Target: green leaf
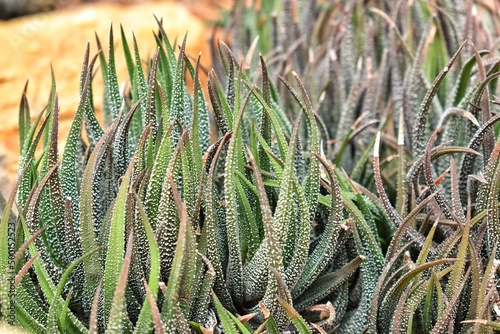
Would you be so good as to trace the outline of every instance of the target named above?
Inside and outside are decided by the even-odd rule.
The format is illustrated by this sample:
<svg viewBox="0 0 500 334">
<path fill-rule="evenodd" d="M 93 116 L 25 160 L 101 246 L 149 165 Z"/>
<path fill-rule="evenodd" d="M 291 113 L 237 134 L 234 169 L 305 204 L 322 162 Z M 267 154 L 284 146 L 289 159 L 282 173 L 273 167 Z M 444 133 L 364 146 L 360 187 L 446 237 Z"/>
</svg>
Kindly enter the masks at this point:
<svg viewBox="0 0 500 334">
<path fill-rule="evenodd" d="M 460 52 L 464 46 L 466 42 L 466 40 L 459 48 L 453 56 L 435 79 L 430 89 L 426 94 L 422 103 L 419 111 L 415 121 L 416 125 L 413 131 L 412 138 L 414 157 L 420 156 L 424 153 L 425 133 L 425 128 L 427 123 L 427 119 L 430 108 L 432 104 L 433 99 L 437 92 L 440 85 L 449 71 L 451 67 L 457 58 Z"/>
<path fill-rule="evenodd" d="M 109 36 L 109 49 L 108 62 L 106 66 L 106 79 L 104 80 L 105 84 L 105 99 L 107 99 L 109 103 L 111 115 L 111 121 L 115 121 L 118 117 L 118 115 L 122 106 L 122 98 L 120 97 L 120 93 L 117 76 L 115 64 L 114 39 L 113 32 L 113 28 L 111 25 Z"/>
<path fill-rule="evenodd" d="M 155 318 L 154 313 L 159 311 L 153 312 L 156 305 L 156 297 L 158 293 L 158 287 L 160 271 L 160 259 L 158 246 L 152 229 L 143 206 L 138 195 L 135 193 L 135 199 L 141 216 L 147 239 L 150 261 L 149 283 L 144 282 L 147 287 L 148 293 L 148 298 L 144 302 L 134 331 L 137 333 L 143 333 L 149 331 L 151 328 L 151 316 L 156 329 L 157 325 L 157 321 Z"/>
<path fill-rule="evenodd" d="M 31 120 L 29 103 L 28 102 L 27 95 L 28 81 L 27 81 L 24 88 L 21 100 L 19 111 L 19 123 L 18 121 L 19 129 L 19 138 L 20 154 L 24 153 L 24 147 L 26 144 L 27 136 L 30 131 L 30 124 Z"/>
<path fill-rule="evenodd" d="M 34 262 L 34 266 L 38 281 L 45 298 L 49 300 L 53 300 L 56 293 L 56 288 L 54 284 L 50 278 L 48 273 L 43 263 L 41 261 L 39 256 Z M 84 326 L 72 313 L 69 313 L 69 324 L 68 329 L 76 333 L 88 333 L 87 329 Z M 37 251 L 34 244 L 32 242 L 29 246 L 29 253 L 33 258 L 37 253 Z M 21 219 L 21 223 L 26 236 L 30 235 L 28 227 L 24 219 Z M 38 190 L 39 194 L 46 183 L 51 172 L 46 176 L 44 182 L 40 184 L 43 187 Z M 64 301 L 59 297 L 56 302 L 59 305 L 64 305 Z"/>
<path fill-rule="evenodd" d="M 276 292 L 277 287 L 274 281 L 268 279 L 270 276 L 269 266 L 274 268 L 283 274 L 282 249 L 278 245 L 274 235 L 272 211 L 267 196 L 262 178 L 254 157 L 250 149 L 247 146 L 247 151 L 249 158 L 255 177 L 258 194 L 256 196 L 259 200 L 263 228 L 264 230 L 264 237 L 252 259 L 246 263 L 244 270 L 244 278 L 252 278 L 250 279 L 245 279 L 245 295 L 251 299 L 261 297 L 263 293 L 267 291 L 267 296 L 273 297 Z"/>
<path fill-rule="evenodd" d="M 305 193 L 310 212 L 310 219 L 314 219 L 319 193 L 319 186 L 320 174 L 319 161 L 311 157 L 308 166 L 308 173 L 304 181 L 303 180 Z M 300 88 L 305 105 L 305 110 L 303 109 L 307 117 L 307 121 L 310 133 L 310 154 L 319 153 L 320 147 L 318 131 L 318 127 L 317 125 L 313 107 L 305 88 L 298 76 L 294 71 L 293 73 L 294 77 Z"/>
<path fill-rule="evenodd" d="M 156 228 L 156 225 L 159 207 L 158 208 L 159 200 L 162 196 L 163 191 L 162 186 L 164 182 L 164 179 L 174 152 L 173 142 L 171 136 L 171 132 L 174 125 L 173 122 L 164 134 L 159 147 L 157 155 L 154 161 L 150 178 L 148 184 L 144 201 L 144 204 L 147 215 L 154 228 Z"/>
<path fill-rule="evenodd" d="M 104 311 L 105 323 L 108 318 L 108 313 L 110 315 L 111 307 L 118 282 L 120 274 L 120 269 L 123 265 L 123 252 L 125 248 L 125 237 L 126 203 L 129 190 L 129 185 L 133 164 L 130 164 L 126 174 L 124 176 L 116 200 L 114 207 L 109 235 L 108 247 L 110 251 L 107 252 L 106 264 L 105 265 L 103 290 L 104 304 Z"/>
<path fill-rule="evenodd" d="M 307 201 L 305 191 L 295 177 L 293 177 L 294 186 L 293 189 L 296 195 L 299 208 L 299 218 L 300 224 L 298 227 L 293 253 L 290 262 L 285 271 L 285 280 L 288 287 L 293 288 L 296 284 L 301 274 L 304 270 L 309 252 L 309 247 L 311 223 L 310 212 Z M 292 224 L 291 226 L 288 226 L 289 232 L 294 228 Z M 287 248 L 285 245 L 285 253 Z"/>
<path fill-rule="evenodd" d="M 116 333 L 116 334 L 124 332 L 124 328 L 128 319 L 126 316 L 126 307 L 125 294 L 132 254 L 133 242 L 133 235 L 131 232 L 128 238 L 126 251 L 123 259 L 122 260 L 123 264 L 119 273 L 118 280 L 115 285 L 115 289 L 108 319 L 106 332 L 107 334 Z"/>
<path fill-rule="evenodd" d="M 152 62 L 152 66 L 149 73 L 147 94 L 145 98 L 145 107 L 144 118 L 145 124 L 152 124 L 152 130 L 153 138 L 156 138 L 157 126 L 156 102 L 157 82 L 157 76 L 159 56 L 159 49 L 157 49 L 153 57 Z"/>
<path fill-rule="evenodd" d="M 230 312 L 229 312 L 224 308 L 215 294 L 214 292 L 212 295 L 212 299 L 216 308 L 219 319 L 221 324 L 224 331 L 224 333 L 231 334 L 238 334 L 238 331 L 233 320 L 230 315 Z"/>
<path fill-rule="evenodd" d="M 273 316 L 265 306 L 262 302 L 259 302 L 259 306 L 266 320 L 264 322 L 254 334 L 258 334 L 260 329 L 262 331 L 265 329 L 263 328 L 267 328 L 268 334 L 280 334 L 279 329 Z"/>
<path fill-rule="evenodd" d="M 20 183 L 30 164 L 29 160 L 25 167 L 19 175 L 14 185 L 13 191 L 11 193 L 3 211 L 0 221 L 0 282 L 2 287 L 0 290 L 0 314 L 7 314 L 11 303 L 10 298 L 5 298 L 8 292 L 7 288 L 14 277 L 14 273 L 12 270 L 12 264 L 15 258 L 14 257 L 15 246 L 12 240 L 16 236 L 11 233 L 16 231 L 15 225 L 16 223 L 12 216 L 12 209 Z"/>
<path fill-rule="evenodd" d="M 177 64 L 175 71 L 175 75 L 171 93 L 171 98 L 169 112 L 169 119 L 173 120 L 177 120 L 183 126 L 187 126 L 190 122 L 191 118 L 190 111 L 192 110 L 187 110 L 184 101 L 185 84 L 184 67 L 184 63 L 183 59 L 185 50 L 187 35 L 185 35 L 178 59 Z M 179 131 L 174 127 L 173 134 L 174 142 L 177 142 L 179 135 Z"/>
<path fill-rule="evenodd" d="M 61 296 L 63 292 L 64 287 L 74 269 L 87 258 L 98 251 L 98 247 L 97 249 L 85 254 L 74 262 L 66 269 L 59 282 L 56 290 L 50 304 L 48 315 L 48 319 L 47 330 L 51 332 L 56 332 L 58 328 L 59 318 L 61 322 L 66 322 L 66 316 L 59 315 L 59 313 L 66 313 L 68 308 L 67 300 L 63 305 L 60 301 Z M 68 298 L 72 294 L 68 293 Z"/>
<path fill-rule="evenodd" d="M 298 331 L 299 334 L 312 334 L 312 332 L 308 325 L 305 321 L 296 310 L 283 299 L 281 297 L 277 297 L 278 301 L 284 309 L 292 321 L 292 322 Z"/>
<path fill-rule="evenodd" d="M 142 61 L 140 56 L 136 38 L 134 34 L 133 39 L 135 62 L 133 77 L 131 80 L 132 84 L 132 97 L 134 101 L 138 101 L 141 98 L 147 96 L 148 86 L 144 72 L 142 66 Z M 133 122 L 134 126 L 132 128 L 132 134 L 135 138 L 135 141 L 138 141 L 143 129 L 147 124 L 146 119 L 145 102 L 143 101 L 140 105 L 138 113 L 137 120 Z M 160 58 L 162 54 L 160 49 Z M 168 123 L 166 119 L 164 121 Z"/>
<path fill-rule="evenodd" d="M 312 284 L 299 296 L 294 301 L 295 308 L 299 311 L 302 311 L 315 304 L 320 301 L 331 293 L 352 275 L 366 258 L 363 256 L 357 256 L 357 257 L 337 271 L 321 276 L 312 282 Z"/>
<path fill-rule="evenodd" d="M 95 295 L 93 299 L 92 305 L 89 322 L 89 330 L 91 334 L 97 334 L 98 332 L 98 315 L 99 303 L 101 296 L 102 285 L 102 281 L 101 279 L 97 288 Z"/>
<path fill-rule="evenodd" d="M 133 105 L 127 113 L 124 120 L 119 125 L 115 136 L 113 146 L 114 172 L 118 175 L 122 176 L 126 172 L 127 166 L 129 163 L 129 129 L 134 116 L 142 100 L 142 97 Z M 140 149 L 140 145 L 137 149 L 138 156 L 141 156 L 139 151 Z"/>
<path fill-rule="evenodd" d="M 340 232 L 343 215 L 342 197 L 340 187 L 332 166 L 323 158 L 316 154 L 314 155 L 324 166 L 330 178 L 331 200 L 330 212 L 325 228 L 318 244 L 310 255 L 308 260 L 297 283 L 292 291 L 292 295 L 295 297 L 301 294 L 315 279 L 323 270 L 333 256 L 333 252 L 336 247 L 334 242 L 337 238 Z"/>
<path fill-rule="evenodd" d="M 454 88 L 452 98 L 453 96 L 453 101 L 451 104 L 452 106 L 456 106 L 460 104 L 460 103 L 466 95 L 470 80 L 473 68 L 475 66 L 477 59 L 475 55 L 474 55 L 469 58 L 461 68 L 460 74 L 459 74 L 456 85 Z M 486 55 L 490 52 L 486 51 L 481 51 L 478 53 L 482 56 Z"/>
<path fill-rule="evenodd" d="M 218 226 L 222 223 L 218 218 L 214 195 L 215 191 L 214 186 L 215 171 L 220 154 L 225 145 L 229 140 L 233 132 L 228 132 L 222 139 L 219 144 L 215 144 L 216 150 L 211 161 L 205 162 L 210 165 L 208 174 L 205 199 L 205 224 L 203 228 L 200 243 L 200 249 L 206 248 L 206 257 L 214 267 L 215 275 L 214 290 L 218 295 L 225 307 L 234 310 L 233 302 L 228 290 L 222 268 L 222 256 L 219 252 L 219 247 L 217 237 Z"/>
<path fill-rule="evenodd" d="M 168 333 L 172 333 L 176 330 L 177 326 L 176 316 L 177 308 L 181 298 L 180 293 L 183 288 L 180 284 L 184 283 L 186 274 L 190 274 L 185 266 L 186 259 L 189 255 L 189 251 L 188 248 L 196 246 L 191 244 L 193 232 L 190 225 L 188 223 L 188 218 L 186 205 L 181 201 L 180 196 L 171 175 L 168 175 L 176 206 L 180 215 L 180 219 L 177 242 L 175 253 L 168 281 L 167 289 L 165 295 L 165 299 L 163 307 L 162 314 L 165 325 L 165 331 Z"/>
<path fill-rule="evenodd" d="M 178 171 L 178 165 L 180 157 L 187 135 L 187 131 L 184 131 L 180 138 L 175 151 L 170 161 L 166 172 L 166 176 L 163 176 L 162 193 L 158 206 L 157 229 L 156 233 L 160 252 L 161 266 L 161 275 L 163 280 L 167 279 L 171 269 L 175 254 L 175 250 L 178 237 L 179 221 L 180 214 L 176 209 L 172 186 L 169 178 L 173 175 L 177 175 Z M 151 199 L 156 201 L 158 199 Z"/>
<path fill-rule="evenodd" d="M 70 198 L 73 205 L 72 207 L 75 221 L 78 227 L 80 220 L 80 209 L 79 205 L 80 199 L 80 185 L 77 174 L 77 162 L 78 146 L 81 135 L 82 125 L 88 96 L 90 92 L 90 85 L 93 68 L 98 56 L 94 56 L 89 66 L 85 64 L 82 70 L 82 78 L 84 82 L 79 104 L 76 113 L 74 117 L 67 137 L 62 159 L 60 170 L 62 191 L 65 198 Z"/>
<path fill-rule="evenodd" d="M 226 311 L 229 316 L 232 320 L 236 326 L 242 334 L 251 334 L 251 333 L 245 325 L 229 311 Z M 250 314 L 246 316 L 255 316 L 255 312 L 254 314 Z"/>
<path fill-rule="evenodd" d="M 283 129 L 279 121 L 278 114 L 272 107 L 267 104 L 261 94 L 258 93 L 257 89 L 253 89 L 252 92 L 253 94 L 258 100 L 264 109 L 264 111 L 270 119 L 277 141 L 279 149 L 280 155 L 282 158 L 287 157 L 288 153 L 288 147 L 283 133 Z M 252 87 L 252 85 L 246 81 L 243 81 L 247 87 Z"/>
<path fill-rule="evenodd" d="M 203 323 L 205 320 L 208 312 L 212 291 L 214 285 L 215 279 L 216 274 L 213 266 L 208 259 L 202 254 L 198 252 L 197 255 L 202 258 L 204 264 L 207 268 L 203 276 L 201 286 L 198 291 L 196 296 L 196 300 L 192 308 L 192 318 L 197 322 Z"/>
<path fill-rule="evenodd" d="M 52 130 L 53 120 L 53 111 L 55 106 L 55 102 L 57 93 L 55 77 L 54 71 L 51 65 L 51 89 L 47 106 L 46 111 L 46 116 L 48 119 L 48 124 L 47 129 L 48 131 L 44 133 L 43 144 L 43 148 L 45 149 L 49 147 L 50 135 Z M 42 166 L 47 163 L 47 157 L 43 158 Z"/>
<path fill-rule="evenodd" d="M 18 169 L 18 175 L 20 175 L 21 171 L 28 166 L 31 167 L 36 160 L 35 157 L 35 152 L 41 138 L 45 131 L 44 131 L 49 122 L 50 117 L 46 117 L 39 127 L 41 118 L 45 112 L 43 110 L 38 116 L 33 125 L 28 136 L 30 144 L 25 146 L 26 150 L 21 156 Z M 32 187 L 31 181 L 28 175 L 24 175 L 21 179 L 18 187 L 17 198 L 18 205 L 21 207 L 25 206 L 29 196 L 30 191 Z"/>
<path fill-rule="evenodd" d="M 187 58 L 185 60 L 193 78 L 193 102 L 192 131 L 193 153 L 194 161 L 196 165 L 197 175 L 201 174 L 203 166 L 203 160 L 202 162 L 203 154 L 207 151 L 210 141 L 210 125 L 208 117 L 208 109 L 199 77 L 201 53 L 198 56 L 195 69 L 193 70 L 191 64 Z"/>
<path fill-rule="evenodd" d="M 149 303 L 151 309 L 151 313 L 153 320 L 155 333 L 160 334 L 165 334 L 162 321 L 161 320 L 161 316 L 158 308 L 156 304 L 155 296 L 151 291 L 145 280 L 144 284 L 147 296 L 147 299 Z M 140 326 L 136 326 L 136 330 L 141 330 Z"/>
<path fill-rule="evenodd" d="M 284 249 L 286 237 L 292 221 L 292 215 L 293 211 L 292 207 L 294 203 L 293 197 L 294 193 L 293 193 L 295 173 L 295 168 L 294 161 L 295 163 L 296 146 L 298 139 L 298 134 L 300 119 L 300 115 L 296 121 L 290 142 L 288 153 L 286 157 L 285 166 L 280 184 L 280 192 L 274 216 L 274 233 L 276 236 L 277 244 L 279 248 Z M 287 256 L 290 257 L 294 254 L 283 254 L 284 260 Z"/>
<path fill-rule="evenodd" d="M 227 285 L 229 290 L 234 297 L 236 302 L 243 303 L 243 276 L 242 259 L 240 239 L 239 235 L 241 227 L 239 223 L 239 215 L 237 200 L 237 191 L 235 181 L 235 172 L 238 167 L 238 154 L 242 148 L 240 132 L 240 127 L 243 116 L 244 110 L 249 100 L 251 92 L 246 96 L 245 100 L 234 119 L 233 128 L 234 132 L 229 144 L 226 160 L 224 185 L 224 189 L 226 205 L 226 224 L 228 243 L 229 255 L 227 269 Z"/>
<path fill-rule="evenodd" d="M 122 24 L 120 24 L 120 28 L 121 40 L 123 47 L 124 55 L 126 63 L 130 81 L 133 82 L 135 66 L 134 67 L 134 62 L 125 34 Z"/>
<path fill-rule="evenodd" d="M 94 225 L 94 192 L 93 185 L 94 177 L 97 172 L 97 163 L 103 150 L 109 142 L 112 134 L 113 127 L 104 134 L 97 144 L 88 161 L 84 172 L 83 177 L 80 199 L 80 233 L 82 240 L 82 251 L 85 253 L 97 248 L 96 232 Z M 88 299 L 92 298 L 103 275 L 103 271 L 98 256 L 94 255 L 87 260 L 83 262 L 85 277 L 86 296 Z"/>
</svg>

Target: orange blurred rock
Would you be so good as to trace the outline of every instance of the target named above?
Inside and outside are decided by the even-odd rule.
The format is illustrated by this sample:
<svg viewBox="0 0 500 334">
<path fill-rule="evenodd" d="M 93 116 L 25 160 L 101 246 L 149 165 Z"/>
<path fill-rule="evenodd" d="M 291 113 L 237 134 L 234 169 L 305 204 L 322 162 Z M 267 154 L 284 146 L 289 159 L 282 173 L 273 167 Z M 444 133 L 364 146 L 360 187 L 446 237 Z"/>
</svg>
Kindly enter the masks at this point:
<svg viewBox="0 0 500 334">
<path fill-rule="evenodd" d="M 43 13 L 0 23 L 0 44 L 2 48 L 0 55 L 0 191 L 5 195 L 9 193 L 16 175 L 19 155 L 19 138 L 17 133 L 18 109 L 24 83 L 29 79 L 28 97 L 33 117 L 46 106 L 50 90 L 50 63 L 54 69 L 61 109 L 60 139 L 64 141 L 78 102 L 78 87 L 81 64 L 87 41 L 91 41 L 91 53 L 97 53 L 94 32 L 98 34 L 107 54 L 107 40 L 111 22 L 114 26 L 118 77 L 121 84 L 127 80 L 126 66 L 120 43 L 119 24 L 123 25 L 130 44 L 133 31 L 136 36 L 143 59 L 153 53 L 156 45 L 152 32 L 158 30 L 152 13 L 163 20 L 165 29 L 171 40 L 180 39 L 188 32 L 187 54 L 197 56 L 201 50 L 204 65 L 209 68 L 211 63 L 207 41 L 210 31 L 202 19 L 195 15 L 185 5 L 175 2 L 154 2 L 127 6 L 116 4 L 96 4 L 73 7 L 54 12 Z M 100 106 L 102 98 L 102 82 L 99 70 L 94 85 L 96 107 Z"/>
</svg>

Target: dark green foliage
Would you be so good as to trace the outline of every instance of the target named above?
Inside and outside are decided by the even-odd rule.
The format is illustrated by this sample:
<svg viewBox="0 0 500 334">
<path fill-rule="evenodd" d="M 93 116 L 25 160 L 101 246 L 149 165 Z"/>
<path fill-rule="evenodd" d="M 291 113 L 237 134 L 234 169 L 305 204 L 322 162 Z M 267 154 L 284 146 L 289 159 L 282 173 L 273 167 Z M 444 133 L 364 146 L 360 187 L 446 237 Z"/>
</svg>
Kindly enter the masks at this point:
<svg viewBox="0 0 500 334">
<path fill-rule="evenodd" d="M 59 104 L 54 79 L 47 107 L 32 124 L 25 88 L 19 114 L 21 149 L 18 182 L 8 202 L 0 197 L 0 319 L 36 332 L 109 333 L 263 333 L 293 332 L 298 333 L 485 333 L 499 327 L 500 299 L 496 286 L 498 264 L 500 171 L 496 92 L 500 66 L 496 56 L 475 48 L 491 48 L 497 21 L 488 7 L 451 0 L 398 2 L 384 1 L 284 1 L 263 1 L 257 10 L 237 1 L 228 25 L 232 33 L 232 46 L 218 42 L 213 51 L 221 57 L 208 76 L 208 101 L 199 78 L 199 56 L 194 65 L 185 53 L 186 37 L 180 46 L 172 45 L 158 19 L 157 48 L 152 58 L 143 63 L 134 37 L 132 51 L 121 28 L 121 36 L 131 89 L 119 91 L 112 28 L 108 56 L 101 52 L 92 59 L 87 47 L 80 79 L 80 101 L 60 160 L 58 149 Z M 104 126 L 97 123 L 92 96 L 92 73 L 97 58 L 105 81 Z M 210 146 L 209 101 L 214 114 L 219 141 Z M 479 9 L 486 20 L 482 26 L 473 12 Z M 193 87 L 186 86 L 186 75 L 192 79 Z M 44 149 L 40 154 L 35 149 L 41 141 Z M 473 41 L 462 42 L 474 32 Z"/>
</svg>

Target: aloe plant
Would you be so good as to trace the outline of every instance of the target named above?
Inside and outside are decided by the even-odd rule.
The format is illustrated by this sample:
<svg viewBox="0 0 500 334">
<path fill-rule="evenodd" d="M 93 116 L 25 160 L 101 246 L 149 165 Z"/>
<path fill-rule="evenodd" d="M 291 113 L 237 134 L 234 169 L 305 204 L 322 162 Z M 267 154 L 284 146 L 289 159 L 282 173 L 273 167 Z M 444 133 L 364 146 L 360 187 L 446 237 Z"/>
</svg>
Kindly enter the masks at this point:
<svg viewBox="0 0 500 334">
<path fill-rule="evenodd" d="M 213 49 L 220 61 L 208 75 L 206 91 L 200 79 L 200 56 L 195 61 L 185 53 L 186 37 L 179 46 L 171 43 L 158 19 L 157 51 L 144 62 L 135 37 L 131 48 L 123 27 L 120 32 L 129 85 L 121 90 L 117 76 L 113 28 L 109 36 L 109 50 L 92 56 L 88 44 L 80 77 L 80 101 L 61 156 L 58 151 L 59 104 L 54 76 L 47 106 L 32 122 L 25 88 L 19 114 L 21 153 L 17 185 L 8 200 L 1 199 L 3 213 L 0 223 L 0 319 L 33 332 L 242 333 L 329 333 L 396 333 L 487 332 L 498 327 L 499 300 L 496 285 L 499 181 L 496 102 L 490 99 L 497 90 L 500 62 L 474 44 L 490 47 L 488 37 L 498 20 L 486 8 L 487 26 L 477 25 L 472 4 L 457 14 L 483 39 L 462 43 L 470 31 L 461 31 L 446 12 L 464 8 L 452 1 L 398 3 L 376 1 L 368 8 L 360 2 L 269 1 L 256 11 L 236 1 L 231 47 L 220 41 Z M 98 59 L 104 83 L 103 125 L 96 118 L 92 86 L 94 67 Z M 217 134 L 210 133 L 209 110 L 213 112 Z M 281 26 L 287 34 L 276 33 Z"/>
</svg>

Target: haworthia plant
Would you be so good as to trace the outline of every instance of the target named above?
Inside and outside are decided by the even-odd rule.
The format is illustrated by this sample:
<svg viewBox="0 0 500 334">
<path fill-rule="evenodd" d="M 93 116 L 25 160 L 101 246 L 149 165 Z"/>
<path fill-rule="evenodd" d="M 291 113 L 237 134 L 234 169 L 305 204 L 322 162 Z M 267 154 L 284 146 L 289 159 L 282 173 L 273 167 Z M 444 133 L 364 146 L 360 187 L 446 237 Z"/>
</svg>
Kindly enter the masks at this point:
<svg viewBox="0 0 500 334">
<path fill-rule="evenodd" d="M 158 18 L 157 46 L 150 58 L 141 58 L 138 40 L 127 41 L 126 27 L 119 32 L 129 78 L 117 78 L 116 65 L 120 62 L 111 27 L 107 54 L 97 38 L 98 53 L 93 57 L 87 45 L 80 78 L 80 100 L 62 153 L 58 151 L 59 105 L 54 74 L 47 106 L 32 122 L 26 85 L 19 110 L 20 159 L 18 180 L 8 200 L 0 196 L 0 320 L 36 333 L 364 333 L 488 333 L 499 327 L 500 299 L 497 287 L 500 177 L 497 102 L 500 64 L 496 45 L 500 24 L 494 8 L 485 2 L 437 1 L 325 1 L 263 1 L 252 8 L 239 0 L 221 25 L 230 36 L 231 44 L 213 42 L 214 65 L 205 88 L 201 75 L 200 57 L 186 54 L 187 35 L 178 46 L 167 35 Z M 103 107 L 93 105 L 93 73 L 99 60 L 105 86 Z M 213 112 L 216 133 L 210 131 L 209 112 Z M 96 109 L 102 109 L 105 123 L 99 124 Z"/>
</svg>

